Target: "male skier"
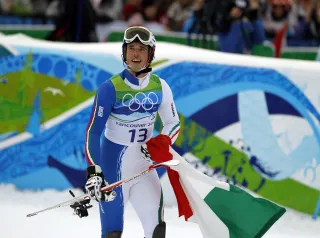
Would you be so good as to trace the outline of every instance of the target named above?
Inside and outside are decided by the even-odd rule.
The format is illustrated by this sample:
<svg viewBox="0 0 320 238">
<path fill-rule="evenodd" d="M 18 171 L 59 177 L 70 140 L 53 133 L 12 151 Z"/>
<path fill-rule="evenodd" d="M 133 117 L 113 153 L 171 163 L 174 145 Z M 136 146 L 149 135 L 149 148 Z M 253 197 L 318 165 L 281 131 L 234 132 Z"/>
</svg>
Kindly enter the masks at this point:
<svg viewBox="0 0 320 238">
<path fill-rule="evenodd" d="M 149 167 L 151 162 L 146 155 L 146 144 L 151 146 L 156 145 L 172 145 L 178 136 L 180 125 L 171 90 L 167 83 L 156 75 L 151 73 L 150 65 L 155 55 L 156 41 L 152 32 L 143 27 L 131 27 L 125 30 L 122 48 L 122 56 L 126 69 L 103 83 L 97 90 L 90 120 L 87 127 L 85 148 L 87 158 L 90 164 L 87 170 L 87 182 L 85 187 L 89 195 L 100 203 L 99 207 L 102 231 L 102 238 L 120 238 L 123 230 L 124 214 L 124 208 L 128 200 L 131 202 L 143 226 L 145 238 L 165 238 L 165 231 L 166 225 L 163 219 L 163 199 L 161 187 L 158 175 L 154 170 L 106 194 L 101 194 L 100 188 L 106 185 L 131 176 Z M 152 139 L 155 119 L 158 112 L 163 124 L 163 128 L 160 134 Z M 105 128 L 104 135 L 100 145 L 100 136 Z"/>
</svg>

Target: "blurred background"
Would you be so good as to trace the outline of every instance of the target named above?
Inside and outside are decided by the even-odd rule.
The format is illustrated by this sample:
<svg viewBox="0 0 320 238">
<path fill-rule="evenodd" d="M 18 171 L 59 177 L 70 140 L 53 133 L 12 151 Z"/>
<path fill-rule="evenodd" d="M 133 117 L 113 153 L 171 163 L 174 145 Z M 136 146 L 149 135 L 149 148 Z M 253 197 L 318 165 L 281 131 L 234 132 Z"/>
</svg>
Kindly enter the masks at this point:
<svg viewBox="0 0 320 238">
<path fill-rule="evenodd" d="M 320 41 L 320 0 L 314 0 L 173 0 L 70 0 L 66 1 L 60 0 L 0 0 L 0 32 L 7 34 L 20 32 L 32 37 L 54 41 L 79 42 L 110 42 L 122 40 L 122 32 L 126 27 L 134 25 L 145 25 L 155 32 L 158 40 L 183 44 L 225 52 L 259 55 L 271 57 L 291 58 L 309 60 L 315 60 L 318 46 Z"/>
</svg>

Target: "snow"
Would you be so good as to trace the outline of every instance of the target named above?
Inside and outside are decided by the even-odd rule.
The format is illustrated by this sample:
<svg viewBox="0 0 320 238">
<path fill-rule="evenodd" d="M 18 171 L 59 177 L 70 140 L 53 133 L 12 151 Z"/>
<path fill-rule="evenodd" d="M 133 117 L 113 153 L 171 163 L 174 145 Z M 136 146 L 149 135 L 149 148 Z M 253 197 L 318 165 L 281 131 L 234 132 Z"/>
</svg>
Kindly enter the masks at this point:
<svg viewBox="0 0 320 238">
<path fill-rule="evenodd" d="M 29 238 L 38 238 L 75 237 L 79 238 L 96 237 L 100 237 L 100 222 L 97 204 L 93 203 L 94 207 L 89 210 L 89 217 L 84 218 L 80 218 L 74 215 L 72 209 L 68 207 L 60 208 L 42 213 L 28 219 L 25 215 L 65 201 L 71 198 L 70 194 L 66 191 L 47 190 L 41 191 L 22 191 L 18 190 L 12 185 L 0 185 L 0 209 L 1 213 L 0 218 L 0 236 L 3 238 L 16 238 L 20 237 Z M 319 237 L 320 231 L 320 219 L 316 220 L 312 220 L 310 215 L 306 215 L 289 210 L 267 233 L 263 238 L 314 238 Z M 165 218 L 167 225 L 167 238 L 177 238 L 181 237 L 188 238 L 202 238 L 201 232 L 196 224 L 189 222 L 185 222 L 182 218 L 178 218 L 177 207 L 165 207 Z M 130 204 L 128 204 L 126 211 L 123 238 L 142 238 L 144 237 L 142 228 L 138 218 Z M 81 190 L 73 190 L 76 196 L 81 194 Z"/>
</svg>

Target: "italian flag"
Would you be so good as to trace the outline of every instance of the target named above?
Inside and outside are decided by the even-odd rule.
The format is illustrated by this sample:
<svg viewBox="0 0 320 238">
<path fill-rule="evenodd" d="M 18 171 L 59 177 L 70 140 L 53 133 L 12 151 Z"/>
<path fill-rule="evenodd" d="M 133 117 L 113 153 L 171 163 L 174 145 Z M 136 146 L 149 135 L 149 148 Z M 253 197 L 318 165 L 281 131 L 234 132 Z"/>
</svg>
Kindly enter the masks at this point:
<svg viewBox="0 0 320 238">
<path fill-rule="evenodd" d="M 285 212 L 285 208 L 279 206 L 263 198 L 256 198 L 238 187 L 224 182 L 217 181 L 193 168 L 187 161 L 171 148 L 169 152 L 173 155 L 173 159 L 179 160 L 181 164 L 170 168 L 178 172 L 181 186 L 186 196 L 192 211 L 187 218 L 185 215 L 186 220 L 196 222 L 199 226 L 204 238 L 255 238 L 262 237 L 268 230 Z M 178 207 L 181 204 L 178 200 Z M 174 192 L 177 196 L 177 191 Z"/>
</svg>

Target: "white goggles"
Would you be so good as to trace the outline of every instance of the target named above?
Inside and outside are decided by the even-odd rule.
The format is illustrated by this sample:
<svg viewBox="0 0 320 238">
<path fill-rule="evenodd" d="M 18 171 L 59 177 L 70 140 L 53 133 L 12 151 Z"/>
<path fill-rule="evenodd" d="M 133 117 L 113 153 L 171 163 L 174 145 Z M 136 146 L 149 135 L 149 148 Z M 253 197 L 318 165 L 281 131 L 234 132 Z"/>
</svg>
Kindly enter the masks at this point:
<svg viewBox="0 0 320 238">
<path fill-rule="evenodd" d="M 150 45 L 151 47 L 152 41 L 152 34 L 148 29 L 141 27 L 131 27 L 127 29 L 124 34 L 124 39 L 125 43 L 129 43 L 133 42 L 137 37 L 141 43 L 145 45 Z"/>
</svg>

